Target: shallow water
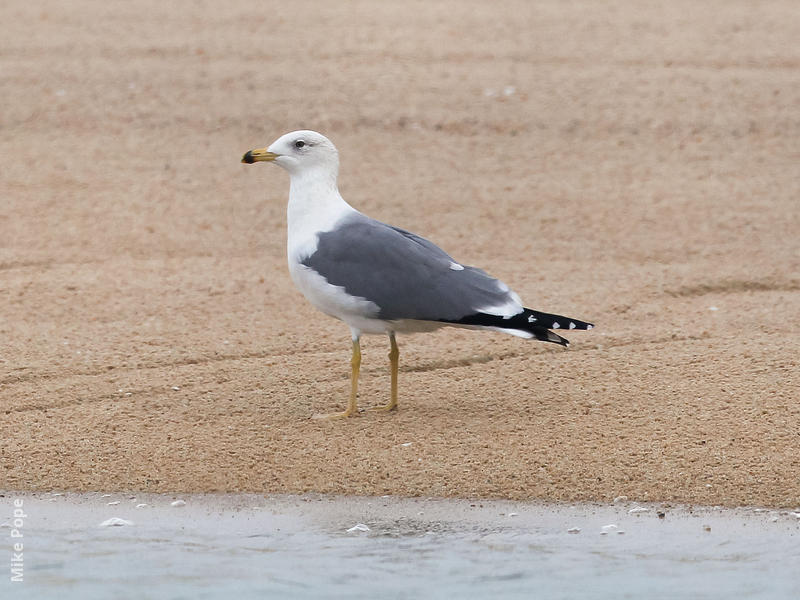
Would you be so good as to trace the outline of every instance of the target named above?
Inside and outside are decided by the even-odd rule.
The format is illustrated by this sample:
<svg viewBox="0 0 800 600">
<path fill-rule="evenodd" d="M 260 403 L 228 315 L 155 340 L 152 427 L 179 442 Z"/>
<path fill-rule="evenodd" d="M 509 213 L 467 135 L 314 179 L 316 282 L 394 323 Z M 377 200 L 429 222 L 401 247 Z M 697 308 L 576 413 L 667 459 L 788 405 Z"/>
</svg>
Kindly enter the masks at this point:
<svg viewBox="0 0 800 600">
<path fill-rule="evenodd" d="M 38 495 L 5 493 L 0 511 L 0 536 L 11 557 L 15 499 L 21 499 L 25 516 L 21 532 L 24 549 L 24 582 L 11 582 L 8 566 L 0 582 L 0 598 L 111 598 L 487 598 L 800 598 L 800 518 L 792 511 L 729 510 L 645 507 L 638 513 L 635 505 L 548 505 L 504 502 L 363 498 L 327 498 L 201 495 L 184 497 L 185 506 L 171 506 L 174 496 L 84 495 Z M 100 523 L 113 517 L 129 520 L 131 525 L 100 527 Z M 360 522 L 370 530 L 347 531 Z"/>
</svg>

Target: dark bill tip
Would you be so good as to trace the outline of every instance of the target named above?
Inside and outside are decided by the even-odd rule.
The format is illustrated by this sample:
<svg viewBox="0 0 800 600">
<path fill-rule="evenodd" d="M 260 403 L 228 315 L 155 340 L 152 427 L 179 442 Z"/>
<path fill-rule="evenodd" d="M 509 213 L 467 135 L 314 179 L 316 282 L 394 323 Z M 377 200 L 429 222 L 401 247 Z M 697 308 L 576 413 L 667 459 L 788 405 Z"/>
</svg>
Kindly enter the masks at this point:
<svg viewBox="0 0 800 600">
<path fill-rule="evenodd" d="M 246 152 L 242 158 L 241 162 L 244 163 L 251 164 L 255 162 L 255 160 L 253 156 L 252 150 Z"/>
</svg>

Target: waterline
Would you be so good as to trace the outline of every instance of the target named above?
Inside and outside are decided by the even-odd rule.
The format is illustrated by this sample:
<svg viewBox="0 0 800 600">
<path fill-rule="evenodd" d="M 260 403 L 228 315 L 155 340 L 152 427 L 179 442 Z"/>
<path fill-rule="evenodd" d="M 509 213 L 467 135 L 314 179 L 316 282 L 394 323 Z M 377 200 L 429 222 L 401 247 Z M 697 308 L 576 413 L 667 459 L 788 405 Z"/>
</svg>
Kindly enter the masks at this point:
<svg viewBox="0 0 800 600">
<path fill-rule="evenodd" d="M 57 597 L 61 600 L 109 597 L 165 598 L 482 598 L 493 596 L 508 598 L 721 598 L 792 598 L 800 596 L 800 587 L 794 566 L 800 558 L 800 519 L 791 511 L 772 511 L 671 508 L 649 505 L 556 505 L 485 501 L 232 495 L 165 496 L 123 494 L 39 495 L 25 495 L 25 582 L 13 586 L 13 598 Z M 13 514 L 13 504 L 3 504 L 0 523 Z M 0 586 L 0 596 L 5 597 L 8 581 Z"/>
</svg>

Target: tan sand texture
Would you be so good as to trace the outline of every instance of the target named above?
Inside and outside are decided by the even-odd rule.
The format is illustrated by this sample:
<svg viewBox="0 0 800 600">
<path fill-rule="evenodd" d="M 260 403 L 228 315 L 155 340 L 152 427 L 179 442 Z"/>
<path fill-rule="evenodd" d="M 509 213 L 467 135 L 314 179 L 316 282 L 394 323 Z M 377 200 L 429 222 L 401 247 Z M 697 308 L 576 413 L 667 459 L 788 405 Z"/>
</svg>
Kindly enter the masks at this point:
<svg viewBox="0 0 800 600">
<path fill-rule="evenodd" d="M 0 489 L 307 492 L 608 501 L 621 494 L 637 500 L 794 507 L 800 504 L 800 20 L 795 2 L 226 2 L 7 2 L 0 9 L 0 334 Z M 478 265 L 511 285 L 532 308 L 594 321 L 596 330 L 570 334 L 571 349 L 496 334 L 457 330 L 400 338 L 400 411 L 392 414 L 364 413 L 347 421 L 319 422 L 310 415 L 344 409 L 349 387 L 349 334 L 345 326 L 316 312 L 290 284 L 285 260 L 287 175 L 270 165 L 241 165 L 242 154 L 299 127 L 319 130 L 335 142 L 341 153 L 340 191 L 348 201 L 371 216 L 427 236 L 465 264 Z M 363 408 L 389 399 L 388 340 L 364 338 L 360 401 Z"/>
</svg>

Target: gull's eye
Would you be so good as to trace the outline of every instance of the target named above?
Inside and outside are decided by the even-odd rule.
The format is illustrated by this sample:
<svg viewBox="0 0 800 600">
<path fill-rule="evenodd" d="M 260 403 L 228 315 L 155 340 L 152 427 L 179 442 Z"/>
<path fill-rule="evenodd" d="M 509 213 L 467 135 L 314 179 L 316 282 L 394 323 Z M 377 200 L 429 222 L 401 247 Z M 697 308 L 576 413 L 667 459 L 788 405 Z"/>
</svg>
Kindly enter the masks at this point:
<svg viewBox="0 0 800 600">
<path fill-rule="evenodd" d="M 294 144 L 295 148 L 299 149 L 303 148 L 306 144 L 305 141 L 301 140 L 297 140 Z"/>
</svg>

